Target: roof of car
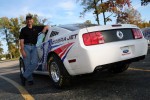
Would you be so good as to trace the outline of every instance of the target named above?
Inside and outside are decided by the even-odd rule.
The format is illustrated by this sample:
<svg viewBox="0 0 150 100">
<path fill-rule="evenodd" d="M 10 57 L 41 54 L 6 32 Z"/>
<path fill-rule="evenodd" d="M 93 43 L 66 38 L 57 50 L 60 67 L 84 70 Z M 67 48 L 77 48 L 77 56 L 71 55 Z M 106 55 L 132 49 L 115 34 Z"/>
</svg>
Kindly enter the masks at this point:
<svg viewBox="0 0 150 100">
<path fill-rule="evenodd" d="M 95 24 L 69 24 L 65 25 L 61 25 L 57 26 L 71 31 L 75 31 L 80 29 L 93 26 L 98 26 Z"/>
</svg>

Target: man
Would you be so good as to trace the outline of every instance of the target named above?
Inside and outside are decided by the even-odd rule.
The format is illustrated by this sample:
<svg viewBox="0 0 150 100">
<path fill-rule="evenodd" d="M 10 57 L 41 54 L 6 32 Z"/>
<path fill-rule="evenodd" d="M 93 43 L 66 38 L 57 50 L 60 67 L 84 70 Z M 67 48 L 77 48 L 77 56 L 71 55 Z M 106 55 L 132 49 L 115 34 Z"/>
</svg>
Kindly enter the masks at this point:
<svg viewBox="0 0 150 100">
<path fill-rule="evenodd" d="M 27 80 L 29 85 L 33 85 L 33 79 L 32 74 L 35 69 L 36 69 L 38 62 L 38 57 L 36 45 L 37 41 L 38 33 L 40 32 L 44 33 L 48 30 L 48 26 L 43 27 L 39 26 L 33 26 L 33 19 L 31 14 L 30 14 L 26 16 L 26 25 L 27 23 L 26 27 L 22 28 L 21 31 L 19 38 L 20 40 L 20 51 L 23 57 L 23 59 L 25 67 L 25 71 L 24 73 L 20 75 L 21 79 L 21 82 L 24 87 L 25 85 L 26 80 Z"/>
</svg>

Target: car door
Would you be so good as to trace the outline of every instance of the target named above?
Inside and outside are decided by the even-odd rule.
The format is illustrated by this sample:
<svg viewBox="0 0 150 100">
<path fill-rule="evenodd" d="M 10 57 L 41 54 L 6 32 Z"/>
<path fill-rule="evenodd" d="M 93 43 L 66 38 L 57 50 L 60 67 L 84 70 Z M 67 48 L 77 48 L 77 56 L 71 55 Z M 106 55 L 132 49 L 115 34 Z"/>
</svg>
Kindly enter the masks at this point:
<svg viewBox="0 0 150 100">
<path fill-rule="evenodd" d="M 47 33 L 44 38 L 42 43 L 37 45 L 38 59 L 39 57 L 37 70 L 39 71 L 43 71 L 47 70 L 46 62 L 46 58 L 47 54 L 46 56 L 47 49 L 48 45 L 47 47 L 49 39 L 50 38 L 46 38 L 49 37 L 49 36 L 51 32 L 51 28 L 50 27 Z M 39 36 L 40 38 L 40 35 Z"/>
</svg>

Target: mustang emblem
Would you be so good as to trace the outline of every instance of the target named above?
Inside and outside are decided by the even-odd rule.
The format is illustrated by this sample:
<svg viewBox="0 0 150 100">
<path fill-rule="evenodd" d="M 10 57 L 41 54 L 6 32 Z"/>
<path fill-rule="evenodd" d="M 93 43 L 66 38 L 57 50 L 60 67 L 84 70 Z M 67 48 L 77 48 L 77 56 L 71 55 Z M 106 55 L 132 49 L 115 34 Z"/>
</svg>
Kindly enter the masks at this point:
<svg viewBox="0 0 150 100">
<path fill-rule="evenodd" d="M 119 39 L 122 39 L 124 35 L 123 34 L 121 31 L 117 31 L 116 34 Z"/>
</svg>

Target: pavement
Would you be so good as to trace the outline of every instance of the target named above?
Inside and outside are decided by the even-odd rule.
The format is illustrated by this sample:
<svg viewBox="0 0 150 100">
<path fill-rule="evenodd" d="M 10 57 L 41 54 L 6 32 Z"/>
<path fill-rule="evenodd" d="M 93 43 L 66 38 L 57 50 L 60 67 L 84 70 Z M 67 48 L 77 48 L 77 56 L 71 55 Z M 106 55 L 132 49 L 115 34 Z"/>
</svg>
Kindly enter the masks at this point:
<svg viewBox="0 0 150 100">
<path fill-rule="evenodd" d="M 23 99 L 30 100 L 82 100 L 91 100 L 89 99 L 96 100 L 149 100 L 150 98 L 150 52 L 149 52 L 145 59 L 139 62 L 132 63 L 127 71 L 124 72 L 119 74 L 110 74 L 110 73 L 106 71 L 98 72 L 94 74 L 79 76 L 74 77 L 72 82 L 70 86 L 62 89 L 55 88 L 52 84 L 50 80 L 49 76 L 39 75 L 34 75 L 34 80 L 35 84 L 33 86 L 29 86 L 27 85 L 24 87 L 21 86 L 20 82 L 18 61 L 12 61 L 8 62 L 0 63 L 0 100 L 25 100 Z"/>
</svg>

